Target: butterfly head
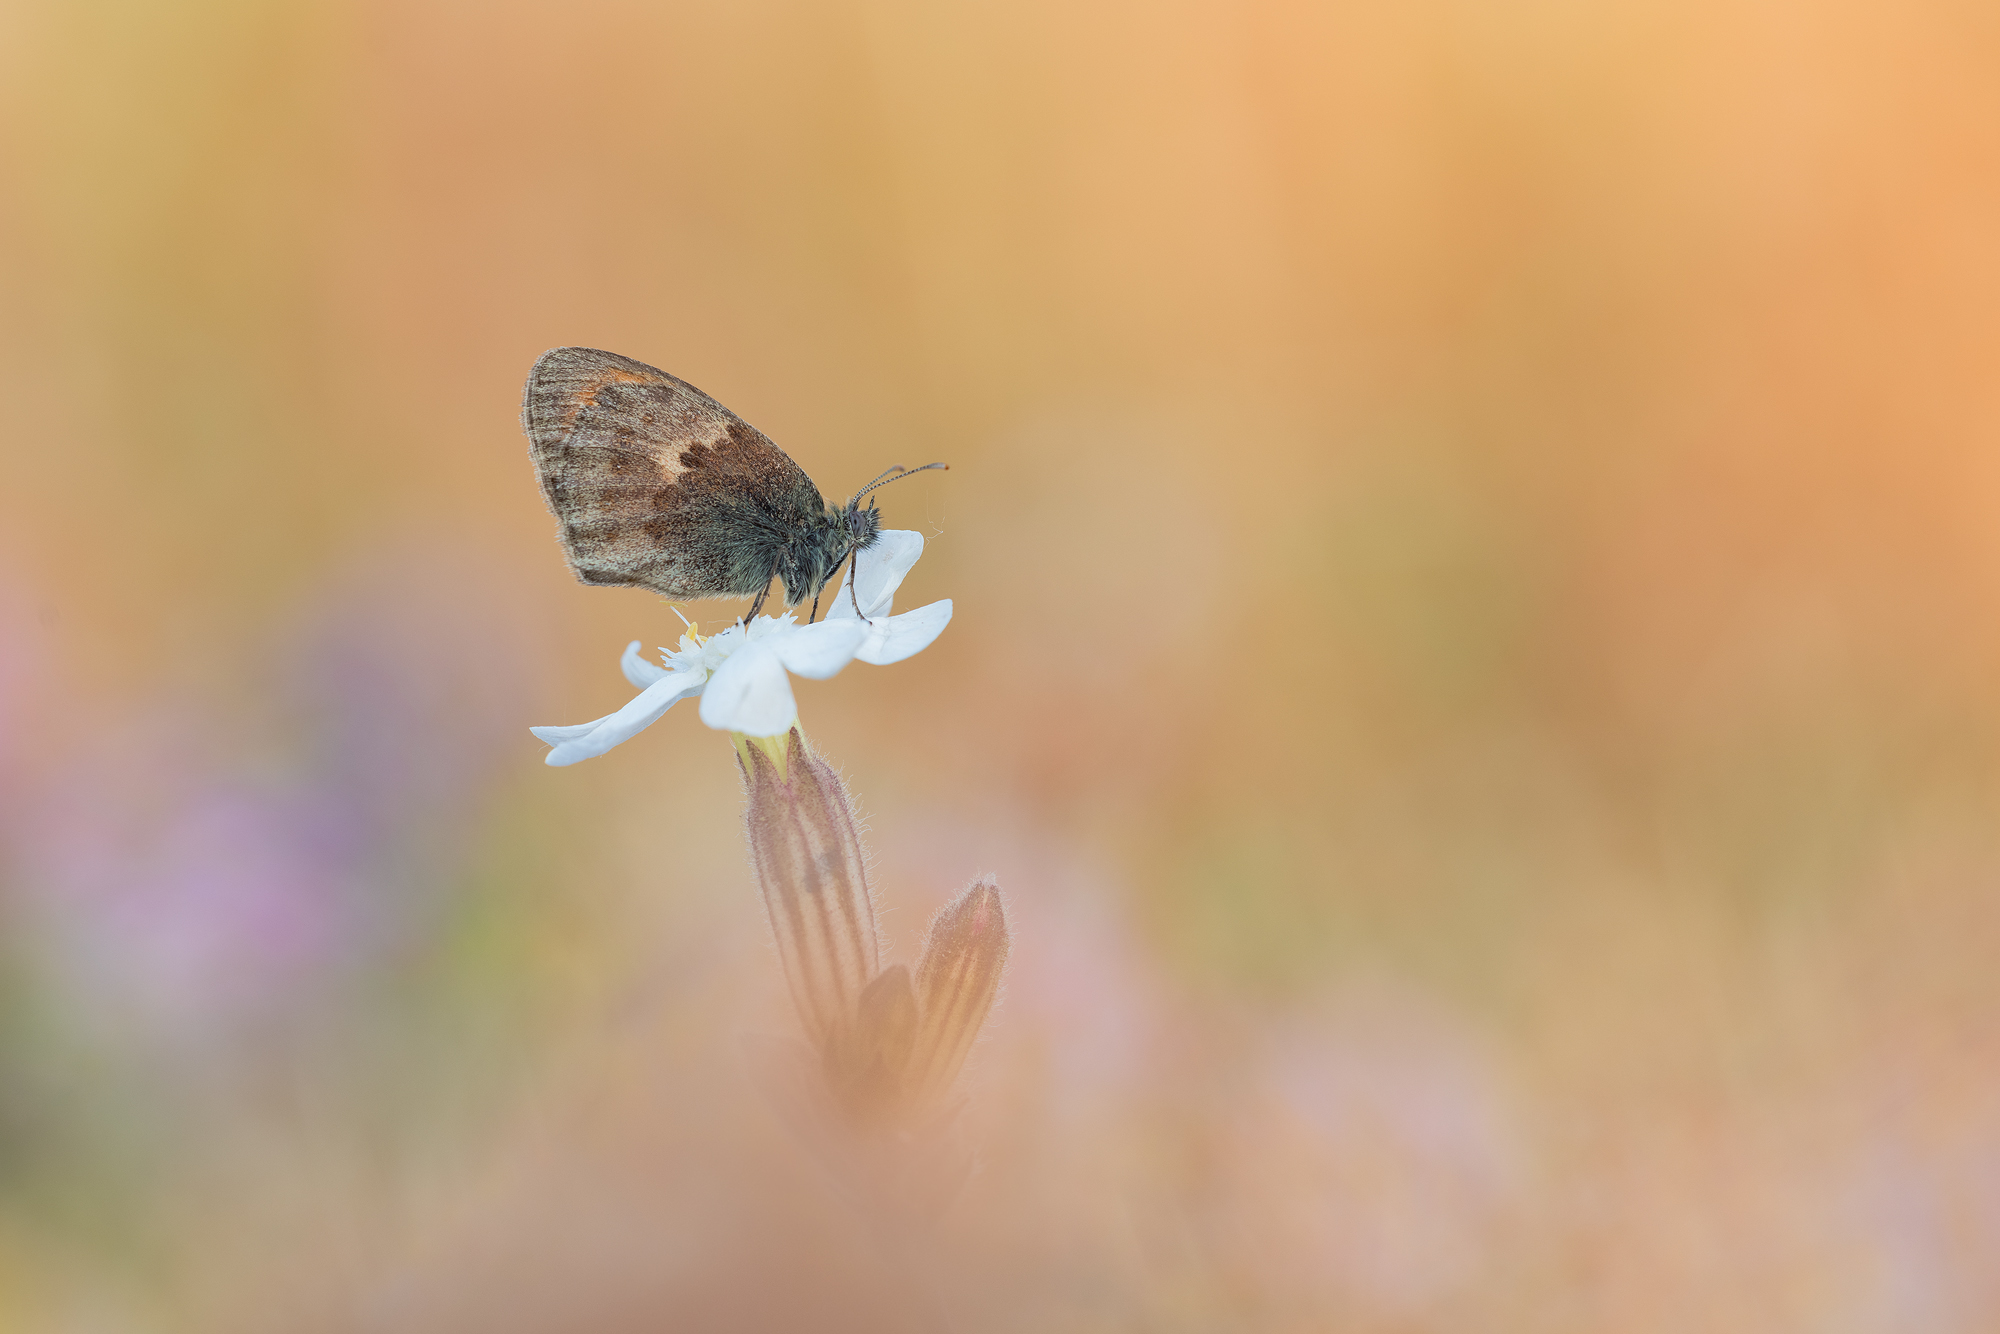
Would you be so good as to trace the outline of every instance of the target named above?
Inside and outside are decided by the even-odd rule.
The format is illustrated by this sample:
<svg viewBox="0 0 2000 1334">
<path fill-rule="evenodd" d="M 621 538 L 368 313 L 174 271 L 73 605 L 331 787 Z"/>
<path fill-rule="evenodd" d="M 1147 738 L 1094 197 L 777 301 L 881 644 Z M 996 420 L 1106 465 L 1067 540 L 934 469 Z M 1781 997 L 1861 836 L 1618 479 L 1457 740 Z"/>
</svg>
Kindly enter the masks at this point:
<svg viewBox="0 0 2000 1334">
<path fill-rule="evenodd" d="M 872 500 L 865 508 L 858 497 L 849 501 L 842 515 L 842 523 L 847 535 L 850 551 L 866 549 L 876 541 L 881 529 L 881 521 L 879 511 Z"/>
<path fill-rule="evenodd" d="M 846 554 L 865 549 L 874 544 L 881 530 L 881 520 L 875 501 L 870 501 L 865 508 L 861 503 L 871 492 L 888 483 L 923 471 L 948 469 L 945 463 L 934 463 L 913 469 L 895 465 L 861 489 L 838 514 L 839 522 L 846 532 L 847 548 L 839 559 L 844 559 Z"/>
<path fill-rule="evenodd" d="M 795 537 L 778 552 L 776 574 L 786 585 L 787 605 L 796 605 L 805 597 L 816 597 L 848 557 L 877 543 L 881 532 L 881 515 L 874 502 L 862 503 L 874 488 L 914 472 L 946 467 L 942 464 L 932 464 L 920 469 L 893 468 L 857 493 L 844 506 L 826 505 L 820 521 L 803 523 Z"/>
</svg>

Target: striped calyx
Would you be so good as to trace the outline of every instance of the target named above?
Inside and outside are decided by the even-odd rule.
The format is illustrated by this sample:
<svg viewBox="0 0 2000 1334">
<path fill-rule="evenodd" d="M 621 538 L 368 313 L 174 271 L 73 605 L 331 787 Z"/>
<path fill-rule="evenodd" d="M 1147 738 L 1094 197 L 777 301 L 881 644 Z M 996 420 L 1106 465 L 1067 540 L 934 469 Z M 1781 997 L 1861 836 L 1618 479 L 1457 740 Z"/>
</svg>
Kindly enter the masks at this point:
<svg viewBox="0 0 2000 1334">
<path fill-rule="evenodd" d="M 851 800 L 840 778 L 825 761 L 807 750 L 796 727 L 785 740 L 785 764 L 781 770 L 764 746 L 739 747 L 748 789 L 746 827 L 755 870 L 791 991 L 810 1040 L 824 1051 L 842 1044 L 853 1026 L 861 993 L 879 970 L 879 952 L 873 906 Z"/>
</svg>

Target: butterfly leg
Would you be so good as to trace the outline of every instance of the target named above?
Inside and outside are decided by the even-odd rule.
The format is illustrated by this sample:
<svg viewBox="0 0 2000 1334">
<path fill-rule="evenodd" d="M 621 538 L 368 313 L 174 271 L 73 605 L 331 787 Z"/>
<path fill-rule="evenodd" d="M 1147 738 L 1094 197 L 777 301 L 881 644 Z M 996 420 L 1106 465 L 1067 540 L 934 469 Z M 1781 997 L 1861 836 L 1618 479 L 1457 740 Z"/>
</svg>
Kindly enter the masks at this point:
<svg viewBox="0 0 2000 1334">
<path fill-rule="evenodd" d="M 820 593 L 815 593 L 808 624 L 812 624 L 816 621 L 818 604 L 820 597 Z"/>
<path fill-rule="evenodd" d="M 873 621 L 862 615 L 858 603 L 858 594 L 856 590 L 856 569 L 858 562 L 858 548 L 850 558 L 850 567 L 847 580 L 850 592 L 850 598 L 855 610 L 856 614 L 868 624 L 872 625 Z"/>
<path fill-rule="evenodd" d="M 758 594 L 744 620 L 747 632 L 748 623 L 757 617 L 770 591 L 770 583 L 768 579 L 766 584 Z"/>
</svg>

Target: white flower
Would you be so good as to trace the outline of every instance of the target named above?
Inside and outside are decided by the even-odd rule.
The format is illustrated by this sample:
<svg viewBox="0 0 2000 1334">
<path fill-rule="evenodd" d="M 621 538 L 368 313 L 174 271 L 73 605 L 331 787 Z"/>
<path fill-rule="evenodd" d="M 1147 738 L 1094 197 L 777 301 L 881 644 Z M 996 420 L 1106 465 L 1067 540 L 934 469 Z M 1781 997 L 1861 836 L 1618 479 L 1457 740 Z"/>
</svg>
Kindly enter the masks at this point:
<svg viewBox="0 0 2000 1334">
<path fill-rule="evenodd" d="M 928 646 L 951 620 L 952 604 L 948 598 L 897 616 L 888 615 L 896 588 L 923 551 L 924 537 L 913 530 L 885 530 L 854 564 L 854 596 L 844 577 L 825 620 L 800 626 L 792 614 L 759 617 L 705 638 L 684 632 L 677 651 L 662 651 L 663 667 L 644 661 L 637 640 L 628 645 L 620 662 L 626 678 L 642 692 L 614 714 L 583 725 L 532 727 L 532 733 L 553 747 L 545 762 L 558 767 L 600 755 L 651 725 L 679 700 L 701 695 L 700 717 L 709 727 L 757 736 L 783 735 L 798 717 L 787 672 L 812 679 L 829 679 L 854 659 L 882 666 L 911 656 Z"/>
</svg>

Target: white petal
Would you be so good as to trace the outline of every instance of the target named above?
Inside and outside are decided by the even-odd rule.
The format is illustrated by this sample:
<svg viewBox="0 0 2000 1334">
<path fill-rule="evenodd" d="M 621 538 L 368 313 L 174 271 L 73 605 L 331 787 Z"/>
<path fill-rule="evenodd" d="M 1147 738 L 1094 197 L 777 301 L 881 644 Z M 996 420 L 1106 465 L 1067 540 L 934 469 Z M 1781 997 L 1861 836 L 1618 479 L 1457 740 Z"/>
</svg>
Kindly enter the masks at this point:
<svg viewBox="0 0 2000 1334">
<path fill-rule="evenodd" d="M 589 724 L 530 728 L 533 734 L 554 747 L 544 761 L 551 766 L 563 766 L 600 755 L 650 726 L 682 698 L 700 691 L 704 683 L 699 672 L 665 674 L 616 712 Z"/>
<path fill-rule="evenodd" d="M 627 680 L 636 688 L 643 689 L 664 678 L 668 673 L 664 667 L 647 661 L 639 652 L 641 641 L 634 640 L 628 644 L 621 659 L 621 668 Z"/>
<path fill-rule="evenodd" d="M 552 746 L 564 741 L 570 740 L 587 735 L 608 720 L 608 716 L 582 725 L 536 726 L 530 728 L 531 733 L 539 739 Z"/>
<path fill-rule="evenodd" d="M 729 656 L 714 672 L 704 693 L 700 713 L 703 722 L 712 728 L 735 731 L 755 736 L 782 735 L 796 720 L 797 712 L 789 680 L 776 645 L 768 639 L 751 640 Z"/>
<path fill-rule="evenodd" d="M 858 597 L 861 618 L 872 619 L 887 615 L 891 608 L 895 591 L 922 553 L 924 546 L 923 534 L 912 530 L 884 530 L 878 534 L 877 541 L 859 554 L 854 575 L 855 595 L 850 597 L 845 576 L 827 618 L 856 619 L 854 603 Z"/>
<path fill-rule="evenodd" d="M 912 656 L 931 644 L 950 621 L 953 608 L 951 600 L 945 599 L 896 616 L 877 619 L 868 636 L 854 656 L 861 661 L 877 665 L 886 665 Z"/>
<path fill-rule="evenodd" d="M 827 620 L 793 629 L 771 640 L 785 668 L 793 673 L 809 679 L 826 679 L 836 674 L 853 659 L 869 636 L 869 627 L 861 621 L 848 618 L 841 620 Z"/>
</svg>

